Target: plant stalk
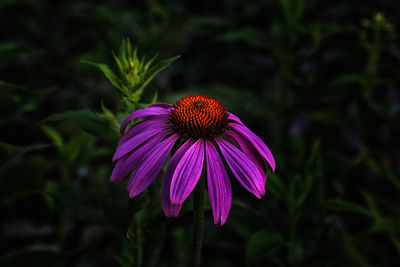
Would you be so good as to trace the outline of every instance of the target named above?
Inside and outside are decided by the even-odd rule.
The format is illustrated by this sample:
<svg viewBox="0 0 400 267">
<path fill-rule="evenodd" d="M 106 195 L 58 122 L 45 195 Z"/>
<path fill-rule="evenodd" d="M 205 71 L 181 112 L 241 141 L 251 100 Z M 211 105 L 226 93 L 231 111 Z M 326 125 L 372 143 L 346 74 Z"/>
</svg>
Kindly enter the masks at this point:
<svg viewBox="0 0 400 267">
<path fill-rule="evenodd" d="M 204 230 L 204 197 L 205 177 L 201 176 L 197 185 L 194 191 L 193 202 L 193 207 L 194 211 L 193 218 L 194 216 L 193 227 L 193 233 L 192 254 L 192 262 L 191 266 L 196 267 L 200 267 L 201 257 L 201 252 L 203 240 Z"/>
<path fill-rule="evenodd" d="M 141 243 L 141 232 L 139 220 L 138 215 L 138 213 L 137 212 L 134 216 L 133 220 L 134 226 L 133 244 L 134 246 L 134 259 L 135 267 L 140 267 L 141 265 L 141 256 L 142 252 Z"/>
</svg>

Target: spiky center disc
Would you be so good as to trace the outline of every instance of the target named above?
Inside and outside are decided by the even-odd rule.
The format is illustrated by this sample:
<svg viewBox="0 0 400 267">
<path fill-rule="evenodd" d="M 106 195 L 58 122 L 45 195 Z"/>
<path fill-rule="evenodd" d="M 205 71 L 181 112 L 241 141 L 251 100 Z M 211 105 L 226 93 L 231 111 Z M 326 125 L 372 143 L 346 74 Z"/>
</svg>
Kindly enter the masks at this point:
<svg viewBox="0 0 400 267">
<path fill-rule="evenodd" d="M 196 95 L 191 96 L 187 96 L 180 99 L 174 106 L 171 117 L 171 120 L 177 131 L 183 135 L 187 135 L 193 138 L 199 138 L 201 137 L 210 139 L 222 133 L 227 123 L 227 119 L 228 115 L 226 109 L 222 103 L 208 96 Z"/>
</svg>

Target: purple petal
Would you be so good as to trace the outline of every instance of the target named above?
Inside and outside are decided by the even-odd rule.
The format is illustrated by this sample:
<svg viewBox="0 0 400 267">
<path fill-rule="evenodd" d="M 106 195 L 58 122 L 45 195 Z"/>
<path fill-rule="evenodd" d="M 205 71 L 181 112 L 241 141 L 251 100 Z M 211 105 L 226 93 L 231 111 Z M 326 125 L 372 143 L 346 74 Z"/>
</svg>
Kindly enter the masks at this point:
<svg viewBox="0 0 400 267">
<path fill-rule="evenodd" d="M 170 199 L 172 203 L 177 204 L 182 204 L 190 194 L 193 190 L 197 183 L 201 175 L 204 159 L 204 140 L 200 138 L 189 148 L 180 161 L 175 169 L 171 183 L 170 195 Z"/>
<path fill-rule="evenodd" d="M 228 123 L 228 127 L 229 126 L 243 137 L 249 141 L 260 154 L 268 162 L 274 172 L 275 169 L 275 161 L 273 156 L 271 152 L 264 142 L 261 139 L 245 126 L 243 125 L 232 123 Z"/>
<path fill-rule="evenodd" d="M 141 163 L 133 172 L 127 187 L 129 193 L 130 199 L 141 193 L 156 177 L 161 170 L 172 148 L 175 143 L 179 138 L 179 134 L 174 134 L 164 140 L 152 149 L 146 156 Z"/>
<path fill-rule="evenodd" d="M 147 140 L 161 131 L 166 129 L 170 126 L 166 125 L 161 125 L 160 127 L 154 128 L 147 129 L 147 130 L 138 134 L 125 142 L 118 146 L 112 160 L 114 161 L 124 156 L 135 149 Z"/>
<path fill-rule="evenodd" d="M 174 106 L 171 104 L 164 103 L 158 102 L 154 103 L 153 103 L 147 106 L 147 108 L 152 107 L 158 107 L 166 109 L 172 108 Z"/>
<path fill-rule="evenodd" d="M 266 182 L 267 176 L 266 168 L 266 164 L 263 158 L 250 142 L 248 140 L 237 133 L 233 131 L 225 131 L 226 135 L 232 137 L 239 145 L 242 150 L 257 167 L 262 175 L 264 180 L 264 182 Z"/>
<path fill-rule="evenodd" d="M 177 151 L 173 156 L 170 161 L 166 170 L 162 188 L 162 205 L 164 212 L 167 217 L 177 217 L 182 206 L 182 204 L 173 204 L 170 200 L 170 190 L 173 174 L 178 164 L 184 155 L 191 146 L 194 140 L 188 139 Z"/>
<path fill-rule="evenodd" d="M 221 226 L 226 222 L 229 212 L 231 206 L 232 196 L 231 186 L 227 172 L 221 159 L 218 152 L 210 140 L 206 140 L 206 158 L 207 180 L 208 190 L 209 194 L 209 198 L 213 213 L 214 221 L 215 225 L 220 222 Z"/>
<path fill-rule="evenodd" d="M 120 140 L 119 145 L 120 145 L 136 135 L 150 127 L 160 127 L 164 124 L 169 122 L 169 119 L 165 117 L 156 117 L 141 121 L 135 124 L 124 134 Z"/>
<path fill-rule="evenodd" d="M 126 118 L 123 122 L 120 128 L 121 135 L 122 134 L 123 134 L 128 123 L 134 119 L 148 117 L 150 116 L 165 115 L 167 116 L 170 115 L 170 110 L 159 107 L 148 107 L 150 108 L 141 109 L 133 113 Z"/>
<path fill-rule="evenodd" d="M 241 151 L 237 148 L 228 142 L 220 138 L 216 138 L 215 140 L 218 144 L 232 172 L 245 189 L 253 193 L 256 197 L 261 198 L 265 193 L 265 183 L 261 173 L 259 171 L 255 164 Z"/>
<path fill-rule="evenodd" d="M 231 120 L 239 124 L 243 124 L 241 120 L 235 115 L 232 113 L 228 112 L 228 120 Z"/>
<path fill-rule="evenodd" d="M 147 154 L 150 151 L 168 134 L 173 133 L 169 130 L 165 130 L 156 134 L 146 141 L 130 154 L 120 159 L 115 166 L 113 171 L 111 175 L 111 182 L 120 183 L 124 177 L 128 175 L 130 171 L 134 168 L 134 166 L 140 163 L 141 161 Z"/>
</svg>

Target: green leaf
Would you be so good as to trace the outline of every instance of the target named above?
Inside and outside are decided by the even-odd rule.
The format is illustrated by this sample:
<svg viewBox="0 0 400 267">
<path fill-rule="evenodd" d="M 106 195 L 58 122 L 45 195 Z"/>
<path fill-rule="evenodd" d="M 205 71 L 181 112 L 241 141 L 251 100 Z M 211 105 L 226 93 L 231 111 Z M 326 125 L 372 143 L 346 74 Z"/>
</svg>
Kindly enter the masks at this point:
<svg viewBox="0 0 400 267">
<path fill-rule="evenodd" d="M 48 88 L 37 90 L 29 90 L 31 94 L 25 97 L 26 99 L 23 103 L 20 109 L 20 112 L 27 112 L 34 111 L 46 98 L 49 94 L 55 90 L 55 88 Z"/>
<path fill-rule="evenodd" d="M 13 51 L 18 49 L 18 48 L 15 44 L 8 42 L 4 43 L 1 43 L 0 46 L 0 57 L 3 54 L 7 54 Z"/>
<path fill-rule="evenodd" d="M 46 148 L 50 147 L 49 146 L 48 144 L 38 144 L 27 146 L 17 146 L 2 142 L 0 142 L 0 160 L 2 164 L 2 168 L 0 170 L 2 170 L 6 165 L 6 164 L 15 159 L 30 151 L 34 150 L 38 150 Z"/>
<path fill-rule="evenodd" d="M 390 232 L 400 232 L 400 219 L 398 218 L 383 217 L 379 218 L 369 230 L 372 232 L 381 232 L 385 231 Z"/>
<path fill-rule="evenodd" d="M 42 122 L 55 121 L 59 121 L 68 120 L 73 122 L 79 127 L 86 132 L 91 135 L 102 139 L 113 140 L 117 139 L 118 137 L 117 133 L 110 129 L 109 125 L 90 110 L 88 109 L 83 109 L 79 110 L 69 111 L 63 113 L 53 114 L 43 120 Z"/>
<path fill-rule="evenodd" d="M 165 69 L 176 60 L 181 57 L 179 55 L 168 59 L 167 59 L 159 61 L 157 64 L 152 67 L 146 72 L 146 76 L 143 83 L 138 90 L 143 90 L 152 79 L 160 72 Z"/>
<path fill-rule="evenodd" d="M 232 207 L 229 222 L 238 234 L 243 238 L 247 240 L 251 235 L 254 231 L 254 229 L 259 229 L 266 226 L 267 222 L 264 217 L 259 214 L 260 213 L 242 201 L 234 198 L 232 200 Z"/>
<path fill-rule="evenodd" d="M 97 113 L 98 116 L 103 119 L 107 121 L 108 121 L 109 124 L 115 128 L 117 132 L 119 132 L 120 124 L 115 116 L 115 114 L 105 106 L 103 101 L 102 100 L 101 105 L 102 113 Z"/>
<path fill-rule="evenodd" d="M 313 144 L 311 151 L 311 154 L 306 164 L 306 171 L 309 172 L 312 168 L 315 162 L 318 157 L 320 150 L 321 139 L 317 139 Z"/>
<path fill-rule="evenodd" d="M 372 240 L 365 239 L 361 236 L 357 236 L 348 234 L 343 234 L 343 246 L 347 253 L 350 260 L 351 260 L 352 264 L 346 266 L 361 266 L 365 267 L 386 266 L 391 266 L 393 265 L 388 265 L 387 254 L 382 254 L 379 247 L 375 246 L 375 242 L 371 242 Z"/>
<path fill-rule="evenodd" d="M 120 72 L 120 74 L 125 74 L 124 72 L 124 68 L 120 60 L 115 54 L 113 51 L 111 52 L 116 63 Z"/>
<path fill-rule="evenodd" d="M 22 56 L 30 56 L 34 54 L 40 53 L 40 51 L 39 50 L 35 50 L 28 46 L 15 43 L 11 42 L 3 42 L 5 43 L 0 43 L 0 57 L 2 64 L 6 64 L 2 66 L 4 66 L 8 64 L 6 63 L 11 63 L 16 61 L 17 60 Z M 5 1 L 1 1 L 2 4 Z"/>
<path fill-rule="evenodd" d="M 390 180 L 397 189 L 398 190 L 400 191 L 400 180 L 399 176 L 397 176 L 393 170 L 393 169 L 388 162 L 389 161 L 384 162 L 383 167 L 382 165 L 383 171 L 386 175 L 384 176 L 386 177 Z"/>
<path fill-rule="evenodd" d="M 157 90 L 154 94 L 153 99 L 152 97 L 151 103 L 153 103 L 157 102 L 158 97 L 158 93 Z"/>
<path fill-rule="evenodd" d="M 53 142 L 57 148 L 60 152 L 63 150 L 64 146 L 62 135 L 56 130 L 53 128 L 47 125 L 42 125 L 41 128 L 46 134 Z"/>
<path fill-rule="evenodd" d="M 266 230 L 261 230 L 251 235 L 251 236 L 247 244 L 246 251 L 246 265 L 249 266 L 253 264 L 257 263 L 266 258 L 271 258 L 275 261 L 279 260 L 272 255 L 284 244 L 284 239 L 281 235 L 274 233 L 267 232 Z"/>
<path fill-rule="evenodd" d="M 273 173 L 268 176 L 267 185 L 267 189 L 269 189 L 273 195 L 282 201 L 286 201 L 287 196 L 287 192 L 286 188 L 281 179 L 277 174 Z"/>
<path fill-rule="evenodd" d="M 0 106 L 0 113 L 1 115 L 0 120 L 0 124 L 6 123 L 14 118 L 18 115 L 22 113 L 29 112 L 35 110 L 43 101 L 54 89 L 53 88 L 49 88 L 37 90 L 25 90 L 25 88 L 1 81 L 0 82 L 0 88 L 4 87 L 4 91 L 2 95 Z M 20 90 L 14 90 L 18 88 Z"/>
<path fill-rule="evenodd" d="M 157 54 L 152 57 L 154 58 L 152 58 L 148 61 L 144 67 L 144 71 L 147 71 L 152 63 L 153 63 L 158 56 L 158 54 Z M 143 61 L 144 63 L 144 60 Z"/>
<path fill-rule="evenodd" d="M 89 61 L 82 61 L 82 63 L 84 63 L 92 65 L 100 69 L 107 78 L 113 85 L 124 93 L 127 94 L 127 93 L 124 88 L 121 84 L 121 82 L 117 75 L 105 64 L 91 62 Z"/>
<path fill-rule="evenodd" d="M 0 88 L 5 88 L 20 89 L 25 89 L 25 87 L 16 85 L 11 83 L 6 82 L 2 80 L 0 80 Z"/>
<path fill-rule="evenodd" d="M 339 199 L 328 199 L 322 203 L 322 207 L 330 211 L 338 211 L 349 212 L 362 213 L 370 216 L 370 212 L 362 206 L 358 204 L 346 201 Z"/>
<path fill-rule="evenodd" d="M 318 168 L 317 163 L 318 163 L 320 147 L 320 139 L 317 139 L 314 143 L 311 150 L 311 154 L 308 159 L 305 165 L 305 172 L 301 182 L 300 187 L 301 193 L 300 191 L 296 201 L 296 207 L 301 207 L 306 200 L 307 200 L 309 196 L 312 192 L 312 188 L 314 184 L 315 176 L 315 172 L 317 172 Z"/>
<path fill-rule="evenodd" d="M 313 182 L 313 175 L 309 174 L 305 176 L 305 177 L 303 186 L 302 191 L 298 197 L 296 201 L 296 207 L 301 207 L 301 206 L 307 198 L 311 190 L 311 189 Z"/>
</svg>

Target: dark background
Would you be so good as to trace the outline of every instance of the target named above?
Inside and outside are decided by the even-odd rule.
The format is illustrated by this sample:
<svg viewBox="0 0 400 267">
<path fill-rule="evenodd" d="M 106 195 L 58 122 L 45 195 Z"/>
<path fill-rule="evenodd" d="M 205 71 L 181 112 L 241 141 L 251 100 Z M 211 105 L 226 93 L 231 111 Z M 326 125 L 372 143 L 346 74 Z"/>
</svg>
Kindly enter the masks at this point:
<svg viewBox="0 0 400 267">
<path fill-rule="evenodd" d="M 400 50 L 398 36 L 400 2 L 396 0 L 364 1 L 290 0 L 226 1 L 89 1 L 1 0 L 0 5 L 0 224 L 0 266 L 129 266 L 134 256 L 131 229 L 132 214 L 139 214 L 142 246 L 142 262 L 144 266 L 186 266 L 188 262 L 192 219 L 190 198 L 178 219 L 165 219 L 160 204 L 160 178 L 143 194 L 129 201 L 123 184 L 117 187 L 109 185 L 109 176 L 112 170 L 111 157 L 118 141 L 115 129 L 97 116 L 101 109 L 101 103 L 114 112 L 118 112 L 119 95 L 99 70 L 82 60 L 106 63 L 116 70 L 110 50 L 118 51 L 123 38 L 129 37 L 141 54 L 150 57 L 157 53 L 161 59 L 181 55 L 180 59 L 156 77 L 146 89 L 141 101 L 148 104 L 156 91 L 160 101 L 171 103 L 188 94 L 207 94 L 220 100 L 271 147 L 277 163 L 276 173 L 269 173 L 266 196 L 261 200 L 256 199 L 232 179 L 234 200 L 227 223 L 222 227 L 213 224 L 211 210 L 206 210 L 203 266 L 395 266 L 400 254 L 400 119 Z M 50 114 L 62 114 L 46 120 Z"/>
</svg>

